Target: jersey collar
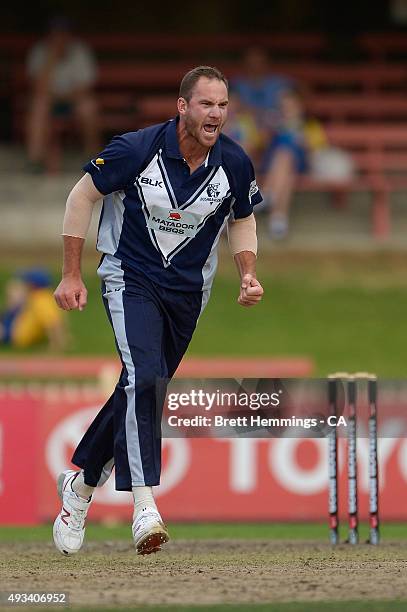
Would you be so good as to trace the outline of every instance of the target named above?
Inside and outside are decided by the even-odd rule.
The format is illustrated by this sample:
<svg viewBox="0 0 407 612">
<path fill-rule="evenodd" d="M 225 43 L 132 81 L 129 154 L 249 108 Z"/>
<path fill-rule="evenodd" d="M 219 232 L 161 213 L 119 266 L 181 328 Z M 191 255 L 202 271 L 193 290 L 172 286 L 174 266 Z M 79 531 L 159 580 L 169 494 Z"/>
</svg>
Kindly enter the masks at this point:
<svg viewBox="0 0 407 612">
<path fill-rule="evenodd" d="M 177 126 L 179 119 L 179 115 L 176 118 L 170 121 L 167 127 L 165 137 L 165 152 L 168 157 L 178 159 L 184 159 L 180 152 L 177 136 Z M 204 164 L 206 166 L 220 166 L 222 162 L 221 144 L 219 139 L 219 137 L 214 146 L 210 150 Z"/>
</svg>

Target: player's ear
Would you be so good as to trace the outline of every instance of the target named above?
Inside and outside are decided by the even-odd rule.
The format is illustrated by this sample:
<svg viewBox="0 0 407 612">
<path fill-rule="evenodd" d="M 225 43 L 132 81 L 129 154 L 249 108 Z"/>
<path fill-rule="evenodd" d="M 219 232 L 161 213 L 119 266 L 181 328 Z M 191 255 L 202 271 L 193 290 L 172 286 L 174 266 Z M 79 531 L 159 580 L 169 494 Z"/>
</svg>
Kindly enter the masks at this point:
<svg viewBox="0 0 407 612">
<path fill-rule="evenodd" d="M 178 113 L 181 115 L 185 114 L 185 113 L 187 109 L 187 102 L 185 98 L 181 97 L 177 99 L 177 105 Z"/>
</svg>

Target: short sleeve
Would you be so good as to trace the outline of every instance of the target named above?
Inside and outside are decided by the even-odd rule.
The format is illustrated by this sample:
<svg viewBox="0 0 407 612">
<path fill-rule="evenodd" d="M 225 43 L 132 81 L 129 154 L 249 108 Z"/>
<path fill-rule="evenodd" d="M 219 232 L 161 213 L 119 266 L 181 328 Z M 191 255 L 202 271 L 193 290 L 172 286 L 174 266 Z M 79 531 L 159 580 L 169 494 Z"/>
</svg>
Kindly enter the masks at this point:
<svg viewBox="0 0 407 612">
<path fill-rule="evenodd" d="M 104 195 L 124 189 L 132 184 L 140 170 L 145 156 L 145 147 L 143 144 L 142 129 L 141 131 L 128 133 L 123 135 L 114 137 L 105 149 L 96 157 L 88 162 L 82 169 L 91 175 L 96 188 Z"/>
<path fill-rule="evenodd" d="M 235 178 L 236 184 L 235 202 L 232 209 L 233 215 L 235 219 L 244 218 L 252 214 L 254 206 L 262 201 L 262 197 L 256 181 L 254 169 L 252 163 L 246 155 L 242 161 L 242 165 L 240 171 Z"/>
</svg>

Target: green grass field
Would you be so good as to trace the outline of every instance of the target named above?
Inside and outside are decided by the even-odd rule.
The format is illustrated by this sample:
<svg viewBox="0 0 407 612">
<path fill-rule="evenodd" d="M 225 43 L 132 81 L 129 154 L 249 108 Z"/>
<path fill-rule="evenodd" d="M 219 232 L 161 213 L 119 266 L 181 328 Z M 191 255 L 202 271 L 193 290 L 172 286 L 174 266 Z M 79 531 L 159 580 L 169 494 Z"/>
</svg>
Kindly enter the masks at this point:
<svg viewBox="0 0 407 612">
<path fill-rule="evenodd" d="M 351 371 L 368 370 L 389 378 L 404 377 L 407 371 L 406 364 L 407 328 L 405 324 L 405 314 L 407 303 L 407 278 L 405 274 L 405 256 L 388 253 L 360 254 L 287 254 L 277 252 L 259 258 L 259 277 L 265 288 L 265 300 L 253 309 L 245 309 L 237 305 L 238 282 L 237 275 L 229 255 L 224 253 L 209 305 L 203 315 L 189 349 L 191 355 L 289 356 L 294 355 L 310 356 L 316 364 L 315 375 L 324 376 L 331 371 L 346 370 Z M 95 264 L 90 262 L 85 268 L 84 276 L 89 292 L 89 302 L 86 311 L 69 313 L 69 319 L 73 340 L 68 352 L 72 354 L 104 355 L 114 353 L 113 340 L 100 299 L 98 280 L 94 272 Z M 0 268 L 0 292 L 11 269 Z M 2 347 L 0 353 L 9 353 L 10 349 Z M 58 276 L 57 268 L 53 267 L 55 280 Z"/>
<path fill-rule="evenodd" d="M 323 542 L 328 540 L 328 528 L 326 523 L 312 523 L 177 523 L 169 525 L 172 539 L 202 540 L 213 539 L 230 539 L 305 540 L 317 540 Z M 37 542 L 48 542 L 51 536 L 51 525 L 42 525 L 33 527 L 9 526 L 0 526 L 0 542 L 14 542 L 18 541 Z M 130 536 L 129 526 L 125 524 L 108 526 L 90 522 L 87 527 L 87 538 L 92 541 L 113 540 L 128 540 Z M 382 526 L 381 533 L 383 540 L 407 540 L 407 523 L 390 523 Z M 368 532 L 367 524 L 360 525 L 361 542 L 366 539 Z M 342 541 L 346 536 L 346 526 L 342 525 Z"/>
</svg>

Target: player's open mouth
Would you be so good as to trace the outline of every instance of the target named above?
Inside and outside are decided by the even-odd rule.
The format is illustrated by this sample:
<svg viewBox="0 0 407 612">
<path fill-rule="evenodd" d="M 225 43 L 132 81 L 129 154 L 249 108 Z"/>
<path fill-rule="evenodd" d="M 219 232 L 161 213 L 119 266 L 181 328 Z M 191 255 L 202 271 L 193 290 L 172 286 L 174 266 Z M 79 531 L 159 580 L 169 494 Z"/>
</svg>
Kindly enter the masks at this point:
<svg viewBox="0 0 407 612">
<path fill-rule="evenodd" d="M 203 127 L 205 132 L 214 134 L 217 131 L 218 125 L 212 124 L 204 124 L 204 126 Z"/>
</svg>

